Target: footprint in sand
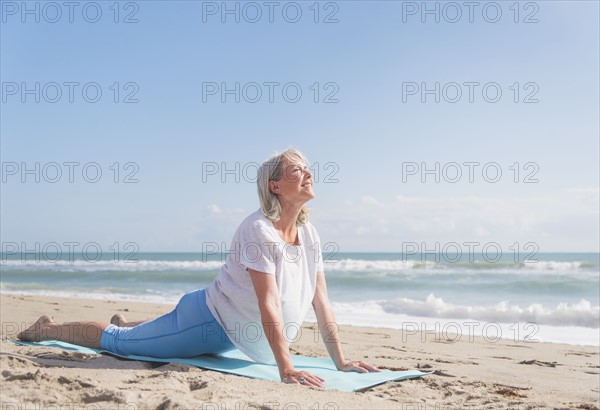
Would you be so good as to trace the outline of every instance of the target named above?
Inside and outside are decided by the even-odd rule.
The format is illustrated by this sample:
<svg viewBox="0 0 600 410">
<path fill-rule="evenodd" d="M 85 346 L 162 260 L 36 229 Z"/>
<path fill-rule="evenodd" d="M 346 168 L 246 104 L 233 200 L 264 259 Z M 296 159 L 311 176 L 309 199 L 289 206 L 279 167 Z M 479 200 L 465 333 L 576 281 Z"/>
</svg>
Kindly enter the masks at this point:
<svg viewBox="0 0 600 410">
<path fill-rule="evenodd" d="M 379 365 L 378 368 L 386 370 L 395 371 L 406 371 L 410 369 L 403 367 L 383 366 Z"/>
<path fill-rule="evenodd" d="M 2 375 L 5 379 L 5 381 L 20 381 L 18 380 L 29 381 L 33 380 L 37 382 L 43 380 L 50 380 L 50 378 L 39 370 L 38 369 L 35 373 L 31 372 L 22 373 L 6 370 L 2 371 Z"/>
<path fill-rule="evenodd" d="M 208 386 L 208 382 L 207 381 L 199 380 L 194 380 L 189 383 L 189 385 L 190 391 L 194 391 L 206 388 Z"/>
<path fill-rule="evenodd" d="M 519 393 L 516 389 L 513 389 L 505 387 L 499 389 L 494 392 L 505 397 L 514 398 L 527 398 L 527 396 Z"/>
<path fill-rule="evenodd" d="M 120 393 L 107 390 L 101 390 L 92 394 L 87 392 L 84 393 L 82 397 L 82 401 L 87 404 L 92 403 L 108 401 L 110 402 L 125 403 L 124 396 Z"/>
<path fill-rule="evenodd" d="M 534 359 L 532 360 L 526 360 L 519 362 L 519 364 L 534 365 L 536 365 L 544 367 L 555 367 L 559 365 L 557 362 L 545 362 Z"/>
<path fill-rule="evenodd" d="M 385 348 L 401 352 L 406 352 L 407 350 L 400 348 L 392 346 L 386 345 L 385 345 L 381 347 Z"/>
<path fill-rule="evenodd" d="M 90 382 L 86 381 L 77 379 L 71 379 L 67 377 L 63 376 L 60 376 L 57 380 L 60 384 L 64 384 L 71 385 L 75 384 L 78 385 L 83 388 L 95 388 L 98 386 Z"/>
<path fill-rule="evenodd" d="M 8 361 L 8 367 L 14 368 L 15 367 L 38 367 L 39 365 L 31 360 L 31 359 L 25 356 L 22 357 L 17 355 L 3 354 L 2 355 L 6 357 Z"/>
<path fill-rule="evenodd" d="M 60 353 L 47 352 L 37 353 L 32 354 L 34 357 L 44 359 L 69 361 L 82 362 L 88 361 L 97 357 L 97 355 L 90 355 L 77 352 L 70 352 L 64 351 Z"/>
<path fill-rule="evenodd" d="M 436 370 L 432 373 L 435 375 L 446 377 L 450 377 L 452 378 L 456 377 L 456 376 L 443 372 L 445 371 L 438 370 Z"/>
</svg>

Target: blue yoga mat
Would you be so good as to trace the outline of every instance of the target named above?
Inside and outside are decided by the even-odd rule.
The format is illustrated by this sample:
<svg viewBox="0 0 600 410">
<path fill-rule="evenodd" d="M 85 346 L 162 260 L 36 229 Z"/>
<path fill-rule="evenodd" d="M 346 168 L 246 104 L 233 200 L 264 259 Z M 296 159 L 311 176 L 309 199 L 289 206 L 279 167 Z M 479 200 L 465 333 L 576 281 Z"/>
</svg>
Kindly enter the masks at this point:
<svg viewBox="0 0 600 410">
<path fill-rule="evenodd" d="M 155 357 L 131 355 L 123 356 L 104 350 L 98 350 L 54 340 L 48 340 L 37 343 L 23 342 L 19 340 L 6 340 L 20 345 L 31 346 L 43 346 L 75 351 L 80 353 L 93 354 L 107 353 L 114 356 L 147 362 L 172 363 L 170 362 L 182 363 L 210 370 L 258 379 L 280 381 L 279 371 L 275 365 L 257 363 L 237 349 L 218 355 L 206 355 L 189 358 L 179 358 L 175 357 L 164 359 Z M 325 388 L 346 391 L 360 391 L 390 381 L 395 381 L 425 376 L 432 373 L 424 373 L 418 370 L 397 371 L 385 370 L 381 372 L 362 373 L 352 372 L 340 372 L 330 359 L 319 358 L 315 357 L 291 356 L 297 370 L 306 370 L 325 379 Z"/>
<path fill-rule="evenodd" d="M 218 355 L 204 355 L 191 358 L 158 358 L 133 355 L 123 356 L 104 350 L 98 350 L 53 340 L 36 343 L 24 342 L 16 340 L 6 340 L 21 345 L 54 347 L 89 354 L 107 353 L 111 355 L 141 361 L 170 363 L 175 362 L 182 363 L 206 369 L 259 379 L 280 381 L 279 372 L 277 366 L 257 363 L 253 361 L 237 349 Z M 390 381 L 396 381 L 419 377 L 430 374 L 416 370 L 402 371 L 390 371 L 363 373 L 338 371 L 330 359 L 299 356 L 292 355 L 294 366 L 299 370 L 306 370 L 325 379 L 326 389 L 335 389 L 343 391 L 360 391 Z"/>
</svg>

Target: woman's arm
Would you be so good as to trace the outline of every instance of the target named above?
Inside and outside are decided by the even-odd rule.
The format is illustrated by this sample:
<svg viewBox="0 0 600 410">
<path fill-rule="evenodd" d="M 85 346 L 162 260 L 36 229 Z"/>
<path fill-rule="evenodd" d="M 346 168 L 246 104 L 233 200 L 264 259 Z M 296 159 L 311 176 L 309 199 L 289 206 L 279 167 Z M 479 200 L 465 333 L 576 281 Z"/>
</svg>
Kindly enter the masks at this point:
<svg viewBox="0 0 600 410">
<path fill-rule="evenodd" d="M 360 361 L 349 361 L 345 359 L 343 354 L 338 336 L 338 327 L 328 296 L 324 272 L 318 272 L 315 295 L 312 303 L 318 323 L 320 332 L 328 352 L 338 370 L 345 371 L 367 372 L 372 371 L 382 371 L 367 363 Z"/>
<path fill-rule="evenodd" d="M 277 363 L 282 381 L 288 383 L 298 383 L 322 388 L 324 379 L 305 371 L 299 372 L 295 370 L 289 351 L 288 345 L 283 335 L 283 318 L 276 280 L 274 276 L 247 268 L 252 280 L 257 295 L 259 308 L 261 315 L 262 326 Z"/>
</svg>

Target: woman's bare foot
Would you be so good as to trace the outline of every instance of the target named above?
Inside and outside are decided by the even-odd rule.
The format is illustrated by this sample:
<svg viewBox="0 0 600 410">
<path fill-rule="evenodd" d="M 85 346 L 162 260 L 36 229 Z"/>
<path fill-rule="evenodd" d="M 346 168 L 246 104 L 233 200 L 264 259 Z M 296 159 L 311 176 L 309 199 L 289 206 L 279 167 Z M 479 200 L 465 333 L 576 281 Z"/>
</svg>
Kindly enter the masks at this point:
<svg viewBox="0 0 600 410">
<path fill-rule="evenodd" d="M 47 315 L 42 315 L 34 324 L 22 332 L 17 335 L 17 338 L 23 341 L 34 342 L 38 342 L 46 339 L 48 327 L 50 325 L 56 325 L 52 317 Z"/>
<path fill-rule="evenodd" d="M 117 313 L 111 318 L 110 323 L 119 327 L 133 327 L 145 322 L 147 322 L 145 320 L 128 322 L 122 313 Z"/>
</svg>

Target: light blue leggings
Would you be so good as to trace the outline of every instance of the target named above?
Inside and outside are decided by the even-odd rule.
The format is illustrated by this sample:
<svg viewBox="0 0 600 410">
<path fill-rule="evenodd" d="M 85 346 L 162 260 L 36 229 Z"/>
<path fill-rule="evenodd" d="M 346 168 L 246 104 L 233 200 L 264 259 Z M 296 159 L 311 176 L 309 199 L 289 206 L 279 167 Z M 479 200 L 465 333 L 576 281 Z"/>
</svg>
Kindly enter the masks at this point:
<svg viewBox="0 0 600 410">
<path fill-rule="evenodd" d="M 215 354 L 235 349 L 235 347 L 223 329 L 211 313 L 206 304 L 206 297 L 204 288 L 186 294 L 182 297 L 173 311 L 148 322 L 129 328 L 116 326 L 111 324 L 103 331 L 100 342 L 102 349 L 122 355 L 139 355 L 163 358 L 176 357 L 180 358 L 197 356 L 203 354 Z"/>
</svg>

